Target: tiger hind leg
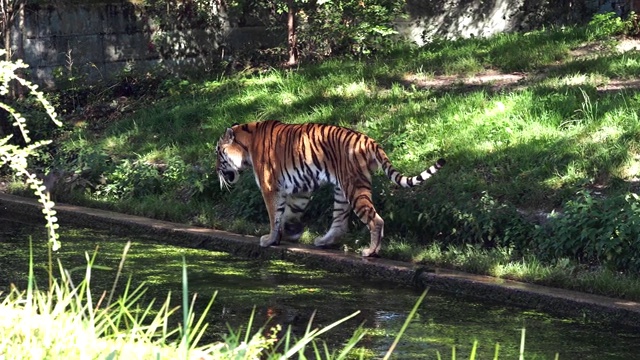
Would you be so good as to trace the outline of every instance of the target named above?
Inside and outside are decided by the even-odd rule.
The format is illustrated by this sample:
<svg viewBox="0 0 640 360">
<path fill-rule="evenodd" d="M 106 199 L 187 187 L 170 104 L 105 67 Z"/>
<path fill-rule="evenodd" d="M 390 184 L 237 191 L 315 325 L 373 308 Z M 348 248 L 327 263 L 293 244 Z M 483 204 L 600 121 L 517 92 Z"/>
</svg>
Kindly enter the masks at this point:
<svg viewBox="0 0 640 360">
<path fill-rule="evenodd" d="M 370 189 L 363 186 L 353 201 L 354 207 L 354 211 L 360 220 L 365 224 L 366 224 L 370 232 L 370 241 L 369 248 L 364 249 L 361 256 L 368 257 L 378 256 L 382 243 L 382 239 L 384 235 L 384 220 L 377 213 L 372 202 Z"/>
<path fill-rule="evenodd" d="M 370 231 L 371 240 L 369 248 L 362 250 L 362 257 L 369 257 L 378 256 L 381 248 L 383 235 L 384 231 L 384 221 L 373 209 L 375 215 L 371 221 L 367 225 Z"/>
<path fill-rule="evenodd" d="M 296 194 L 292 194 L 287 196 L 283 218 L 283 229 L 282 240 L 297 241 L 302 235 L 304 230 L 304 226 L 300 220 L 310 200 L 310 193 L 300 193 Z"/>
<path fill-rule="evenodd" d="M 334 189 L 334 201 L 333 220 L 330 228 L 327 233 L 322 236 L 315 239 L 314 241 L 314 245 L 320 247 L 328 246 L 332 244 L 348 231 L 348 220 L 351 207 L 343 191 L 340 187 L 336 186 Z"/>
</svg>

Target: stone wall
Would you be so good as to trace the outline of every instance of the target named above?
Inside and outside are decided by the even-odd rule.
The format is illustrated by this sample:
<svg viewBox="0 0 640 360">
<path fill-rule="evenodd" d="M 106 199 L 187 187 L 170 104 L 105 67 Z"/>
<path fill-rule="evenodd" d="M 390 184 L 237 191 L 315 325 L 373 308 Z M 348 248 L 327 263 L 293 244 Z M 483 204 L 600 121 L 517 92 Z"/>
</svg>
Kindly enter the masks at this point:
<svg viewBox="0 0 640 360">
<path fill-rule="evenodd" d="M 168 71 L 187 71 L 195 67 L 200 71 L 209 71 L 226 55 L 235 50 L 284 44 L 286 33 L 267 33 L 264 28 L 256 26 L 233 27 L 220 8 L 221 23 L 217 27 L 167 30 L 154 23 L 141 7 L 124 0 L 62 1 L 52 5 L 30 5 L 27 9 L 23 28 L 16 27 L 13 32 L 13 48 L 23 55 L 25 62 L 30 65 L 29 78 L 50 88 L 70 79 L 93 82 L 121 75 L 127 71 L 148 71 L 159 67 Z M 397 22 L 400 35 L 422 44 L 435 37 L 449 38 L 493 35 L 498 32 L 534 29 L 542 24 L 583 21 L 597 10 L 606 10 L 612 1 L 597 0 L 552 2 L 547 0 L 449 0 L 441 1 L 407 0 L 408 19 Z"/>
</svg>

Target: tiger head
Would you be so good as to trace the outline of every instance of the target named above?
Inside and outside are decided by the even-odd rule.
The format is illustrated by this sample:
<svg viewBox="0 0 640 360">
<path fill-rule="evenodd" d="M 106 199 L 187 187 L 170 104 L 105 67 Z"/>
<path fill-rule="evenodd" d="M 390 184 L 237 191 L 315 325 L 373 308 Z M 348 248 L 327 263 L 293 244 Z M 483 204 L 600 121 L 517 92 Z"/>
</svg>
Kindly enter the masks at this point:
<svg viewBox="0 0 640 360">
<path fill-rule="evenodd" d="M 235 183 L 239 180 L 239 171 L 249 165 L 249 155 L 245 148 L 235 140 L 235 134 L 232 128 L 228 128 L 223 136 L 218 141 L 216 148 L 217 159 L 216 164 L 216 171 L 219 178 L 221 188 L 224 186 L 228 188 L 231 185 Z"/>
</svg>

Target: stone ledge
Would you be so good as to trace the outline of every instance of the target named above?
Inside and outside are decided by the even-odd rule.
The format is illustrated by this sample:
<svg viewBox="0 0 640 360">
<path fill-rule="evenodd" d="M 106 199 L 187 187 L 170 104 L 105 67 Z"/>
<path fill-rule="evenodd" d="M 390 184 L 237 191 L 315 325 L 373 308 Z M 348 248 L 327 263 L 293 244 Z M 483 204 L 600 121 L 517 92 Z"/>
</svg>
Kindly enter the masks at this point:
<svg viewBox="0 0 640 360">
<path fill-rule="evenodd" d="M 455 294 L 534 309 L 560 316 L 579 318 L 583 320 L 617 324 L 640 328 L 640 303 L 624 300 L 479 275 L 475 275 L 444 269 L 430 269 L 410 263 L 380 259 L 363 258 L 336 250 L 326 250 L 293 243 L 286 243 L 276 247 L 261 248 L 257 237 L 240 235 L 222 231 L 185 225 L 96 209 L 57 203 L 56 210 L 61 223 L 109 230 L 117 233 L 156 235 L 171 245 L 227 252 L 242 257 L 255 257 L 277 258 L 328 270 L 346 272 L 373 280 L 384 280 L 420 288 L 430 288 Z M 36 200 L 0 193 L 0 215 L 42 216 L 41 207 Z"/>
</svg>

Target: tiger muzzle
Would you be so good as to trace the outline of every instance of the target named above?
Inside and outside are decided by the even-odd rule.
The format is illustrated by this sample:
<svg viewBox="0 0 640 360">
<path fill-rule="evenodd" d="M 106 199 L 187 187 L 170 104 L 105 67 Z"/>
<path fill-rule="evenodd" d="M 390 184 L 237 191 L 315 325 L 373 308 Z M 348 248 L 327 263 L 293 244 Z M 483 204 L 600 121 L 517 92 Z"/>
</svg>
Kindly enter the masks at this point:
<svg viewBox="0 0 640 360">
<path fill-rule="evenodd" d="M 227 183 L 232 184 L 236 182 L 238 177 L 238 175 L 236 172 L 227 170 L 228 171 L 221 171 L 218 173 L 221 178 Z"/>
</svg>

